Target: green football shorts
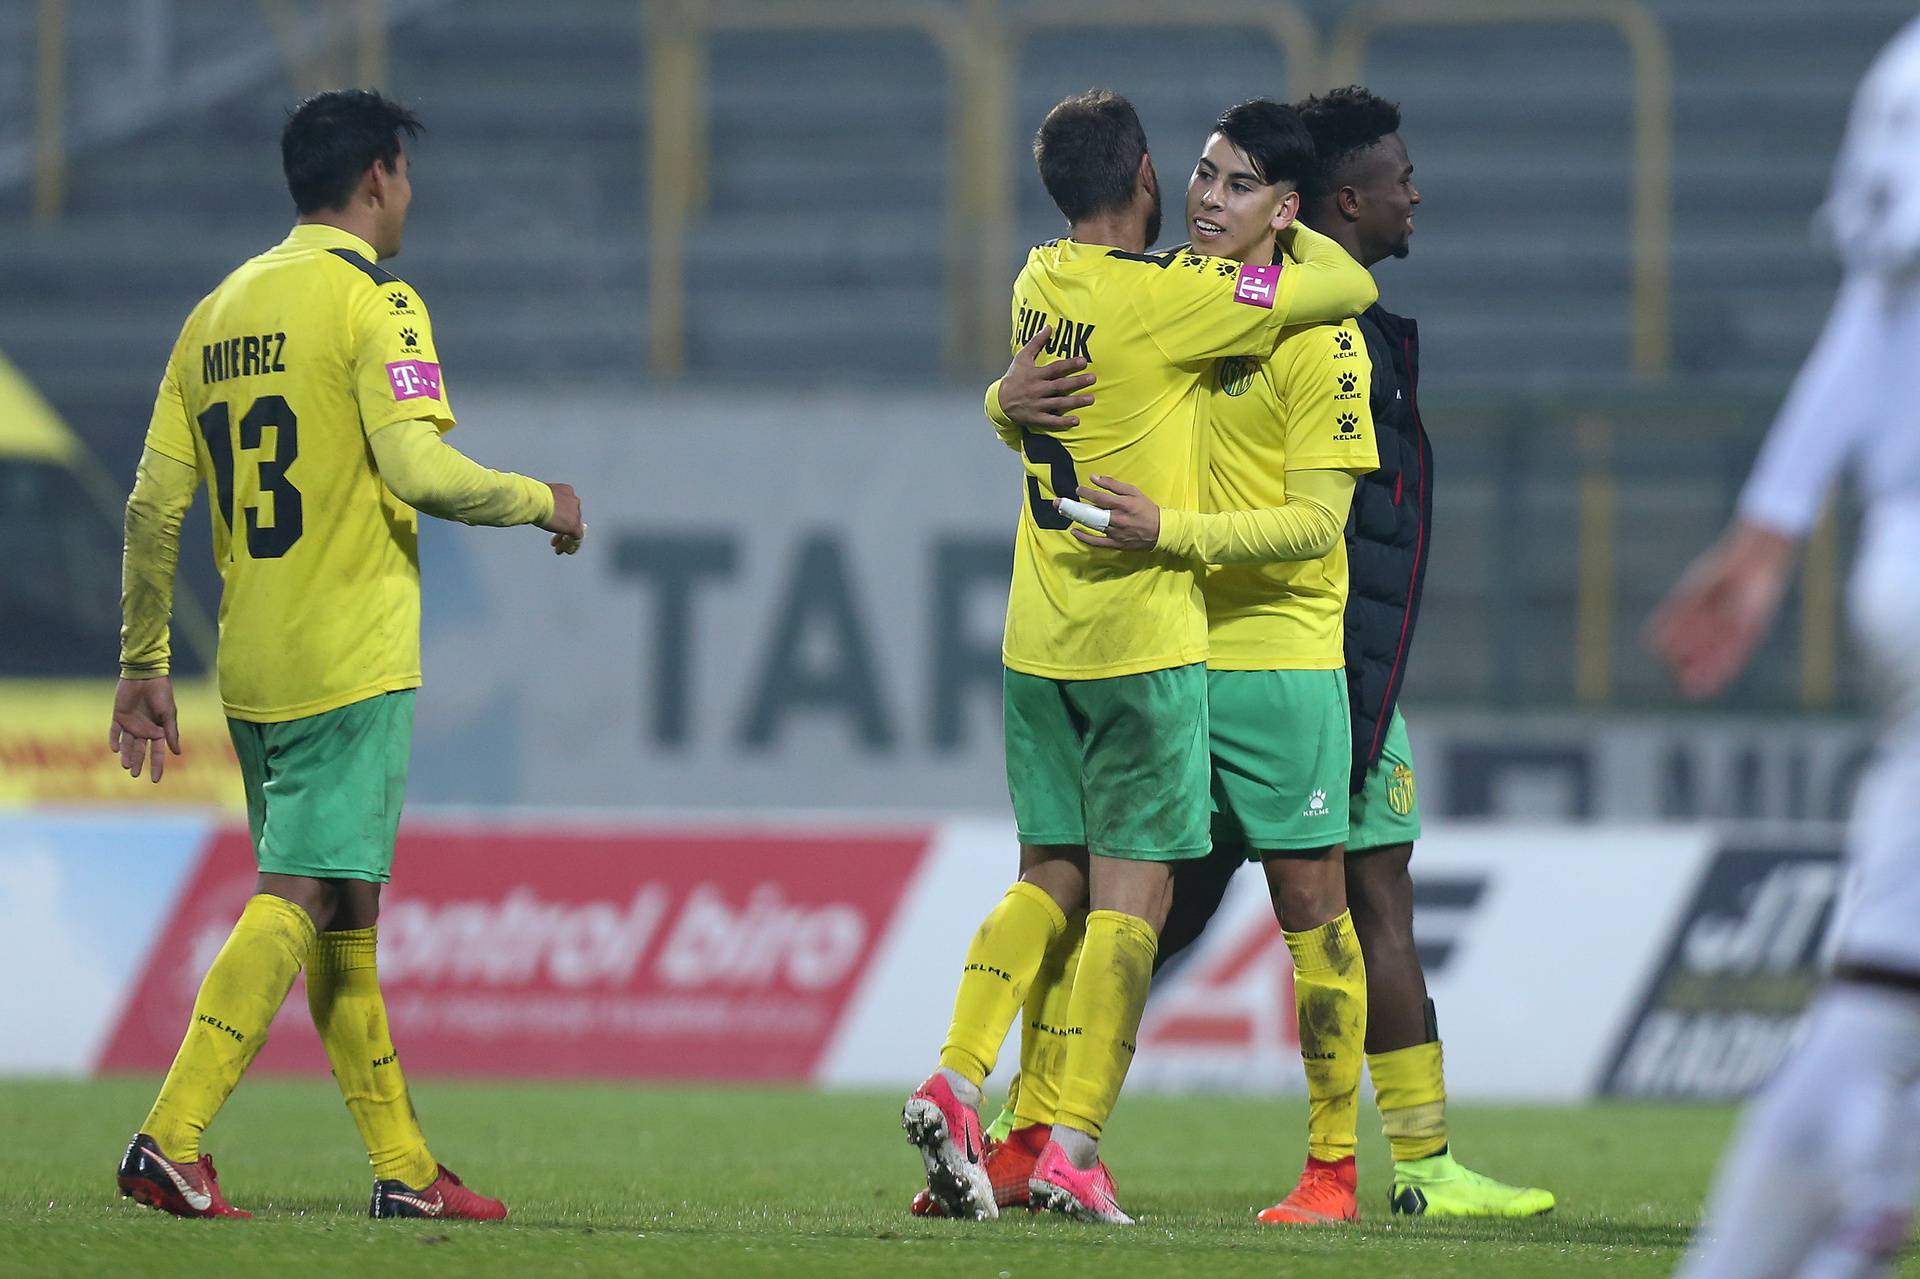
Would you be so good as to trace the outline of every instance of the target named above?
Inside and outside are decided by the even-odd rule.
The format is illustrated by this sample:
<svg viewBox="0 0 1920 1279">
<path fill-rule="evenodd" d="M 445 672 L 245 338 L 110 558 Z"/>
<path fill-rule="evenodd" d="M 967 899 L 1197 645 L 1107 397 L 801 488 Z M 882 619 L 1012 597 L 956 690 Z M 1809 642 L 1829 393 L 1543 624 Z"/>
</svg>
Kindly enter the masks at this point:
<svg viewBox="0 0 1920 1279">
<path fill-rule="evenodd" d="M 1422 832 L 1408 736 L 1403 718 L 1396 706 L 1383 743 L 1381 756 L 1369 771 L 1361 789 L 1352 796 L 1348 852 L 1362 852 L 1416 841 Z"/>
<path fill-rule="evenodd" d="M 1342 670 L 1210 671 L 1208 674 L 1212 791 L 1216 835 L 1220 842 L 1244 843 L 1253 851 L 1283 851 L 1325 848 L 1347 840 L 1351 736 L 1346 679 Z"/>
<path fill-rule="evenodd" d="M 1067 681 L 1005 670 L 1003 703 L 1007 775 L 1020 840 L 1035 845 L 1084 845 L 1094 855 L 1141 860 L 1183 860 L 1208 853 L 1207 679 L 1203 664 L 1109 678 Z"/>
<path fill-rule="evenodd" d="M 373 697 L 320 714 L 279 723 L 227 720 L 244 783 L 250 830 L 260 872 L 388 883 L 408 774 L 416 692 L 408 690 Z"/>
</svg>

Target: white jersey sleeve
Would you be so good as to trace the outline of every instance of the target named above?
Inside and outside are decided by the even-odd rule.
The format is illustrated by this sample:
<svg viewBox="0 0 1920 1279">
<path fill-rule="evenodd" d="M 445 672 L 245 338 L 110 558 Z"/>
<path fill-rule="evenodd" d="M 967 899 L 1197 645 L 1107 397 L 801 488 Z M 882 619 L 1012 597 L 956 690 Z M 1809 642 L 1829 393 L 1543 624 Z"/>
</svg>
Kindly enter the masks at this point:
<svg viewBox="0 0 1920 1279">
<path fill-rule="evenodd" d="M 1841 468 L 1854 456 L 1888 406 L 1882 385 L 1899 355 L 1888 349 L 1887 285 L 1871 276 L 1851 275 L 1844 281 L 1826 325 L 1772 426 L 1738 504 L 1742 519 L 1797 537 L 1811 529 Z"/>
<path fill-rule="evenodd" d="M 1816 218 L 1816 226 L 1851 272 L 1867 272 L 1892 277 L 1911 275 L 1920 270 L 1920 19 L 1913 20 L 1882 50 L 1862 81 L 1852 106 L 1828 198 Z"/>
</svg>

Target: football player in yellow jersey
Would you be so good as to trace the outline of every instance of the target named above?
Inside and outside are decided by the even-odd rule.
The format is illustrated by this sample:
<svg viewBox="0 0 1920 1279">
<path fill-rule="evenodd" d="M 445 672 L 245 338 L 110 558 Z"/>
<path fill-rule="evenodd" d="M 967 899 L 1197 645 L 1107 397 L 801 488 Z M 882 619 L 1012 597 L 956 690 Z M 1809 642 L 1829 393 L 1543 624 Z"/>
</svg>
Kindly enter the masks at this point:
<svg viewBox="0 0 1920 1279">
<path fill-rule="evenodd" d="M 1086 542 L 1146 553 L 1174 552 L 1207 565 L 1201 580 L 1209 618 L 1209 695 L 1216 857 L 1261 860 L 1277 917 L 1294 960 L 1296 1009 L 1310 1096 L 1308 1173 L 1294 1195 L 1263 1218 L 1293 1223 L 1354 1217 L 1352 1112 L 1362 1066 L 1366 1016 L 1364 964 L 1346 903 L 1342 846 L 1346 837 L 1350 731 L 1343 663 L 1343 618 L 1347 588 L 1344 531 L 1356 480 L 1378 464 L 1366 392 L 1369 374 L 1364 344 L 1350 322 L 1292 327 L 1269 359 L 1217 361 L 1209 398 L 1210 456 L 1205 497 L 1199 508 L 1157 503 L 1131 482 L 1096 475 L 1080 494 L 1093 508 L 1077 508 L 1105 531 L 1075 531 Z M 1239 104 L 1222 115 L 1188 183 L 1187 216 L 1193 244 L 1250 264 L 1274 260 L 1276 235 L 1299 211 L 1298 185 L 1276 176 L 1301 152 L 1312 169 L 1313 139 L 1292 109 L 1264 100 Z"/>
<path fill-rule="evenodd" d="M 1324 238 L 1299 230 L 1292 263 L 1241 264 L 1192 253 L 1145 254 L 1159 227 L 1158 184 L 1135 111 L 1122 97 L 1098 89 L 1063 101 L 1048 114 L 1033 147 L 1044 185 L 1071 225 L 1071 238 L 1036 247 L 1014 285 L 1012 347 L 1049 330 L 1049 354 L 1084 357 L 1102 380 L 1102 402 L 1066 431 L 1019 435 L 1027 470 L 1004 639 L 1007 767 L 1021 847 L 1021 876 L 982 924 L 969 949 L 940 1066 L 908 1100 L 902 1122 L 924 1158 L 930 1198 L 951 1216 L 996 1215 L 978 1116 L 980 1089 L 1038 973 L 1081 948 L 1067 1019 L 1075 1029 L 1060 1063 L 1051 1134 L 1028 1179 L 1034 1202 L 1082 1219 L 1127 1223 L 1097 1149 L 1128 1066 L 1172 886 L 1172 864 L 1207 854 L 1206 618 L 1193 557 L 1176 552 L 1135 557 L 1076 540 L 1055 499 L 1072 496 L 1090 470 L 1131 471 L 1190 510 L 1198 507 L 1205 460 L 1201 402 L 1219 356 L 1268 357 L 1291 324 L 1352 316 L 1375 296 L 1364 270 Z M 1294 157 L 1302 177 L 1313 157 L 1303 130 Z M 1087 907 L 1083 941 L 1068 919 Z"/>
<path fill-rule="evenodd" d="M 421 126 L 411 112 L 371 91 L 324 92 L 298 105 L 282 132 L 282 159 L 298 222 L 281 244 L 241 265 L 192 311 L 167 362 L 126 516 L 121 675 L 109 739 L 130 774 L 159 782 L 180 734 L 169 678 L 168 627 L 180 524 L 202 480 L 209 491 L 216 559 L 223 579 L 217 673 L 240 768 L 259 873 L 257 889 L 202 981 L 187 1032 L 155 1103 L 117 1168 L 121 1193 L 179 1216 L 247 1216 L 226 1201 L 199 1140 L 260 1048 L 296 976 L 305 968 L 309 1011 L 374 1168 L 371 1216 L 501 1219 L 505 1206 L 468 1189 L 427 1150 L 391 1038 L 376 975 L 376 922 L 404 795 L 420 666 L 417 511 L 472 524 L 537 526 L 552 533 L 555 552 L 576 551 L 586 529 L 572 488 L 481 468 L 441 440 L 455 424 L 425 305 L 411 285 L 378 264 L 398 253 L 411 196 L 406 147 Z"/>
<path fill-rule="evenodd" d="M 1277 910 L 1287 931 L 1340 908 L 1337 932 L 1343 954 L 1357 938 L 1364 963 L 1319 965 L 1292 930 L 1286 936 L 1296 960 L 1296 1002 L 1311 1101 L 1308 1166 L 1288 1199 L 1259 1214 L 1263 1221 L 1301 1225 L 1344 1219 L 1355 1213 L 1353 1160 L 1360 1042 L 1342 1018 L 1364 990 L 1364 1048 L 1394 1160 L 1393 1212 L 1459 1216 L 1525 1216 L 1553 1208 L 1551 1192 L 1500 1183 L 1458 1163 L 1449 1152 L 1440 1046 L 1412 933 L 1411 843 L 1419 829 L 1404 728 L 1395 709 L 1389 724 L 1379 710 L 1380 666 L 1402 662 L 1418 595 L 1419 567 L 1409 588 L 1405 562 L 1382 568 L 1381 557 L 1400 545 L 1423 567 L 1426 446 L 1413 403 L 1412 324 L 1374 306 L 1354 324 L 1318 330 L 1333 340 L 1317 380 L 1314 361 L 1292 377 L 1321 387 L 1322 427 L 1294 443 L 1300 424 L 1285 411 L 1285 480 L 1297 490 L 1297 466 L 1322 445 L 1327 414 L 1340 431 L 1340 403 L 1352 401 L 1347 369 L 1380 409 L 1381 461 L 1394 469 L 1362 475 L 1358 488 L 1372 502 L 1321 565 L 1346 570 L 1346 543 L 1370 554 L 1372 593 L 1362 619 L 1349 607 L 1345 621 L 1346 681 L 1355 689 L 1355 654 L 1374 696 L 1371 730 L 1386 746 L 1363 759 L 1339 800 L 1352 799 L 1345 855 L 1281 853 L 1289 862 L 1266 861 Z M 1215 785 L 1224 815 L 1260 811 L 1267 796 L 1252 781 L 1264 755 L 1278 774 L 1301 777 L 1297 730 L 1260 751 L 1257 733 L 1231 732 L 1239 690 L 1222 685 L 1255 677 L 1225 674 L 1238 665 L 1319 665 L 1328 652 L 1324 619 L 1310 623 L 1317 655 L 1270 626 L 1294 604 L 1266 616 L 1260 604 L 1268 584 L 1320 615 L 1330 597 L 1316 590 L 1310 562 L 1264 567 L 1215 567 L 1205 577 L 1213 641 Z M 1418 197 L 1394 105 L 1354 86 L 1298 105 L 1322 163 L 1304 191 L 1308 214 L 1364 264 L 1405 256 Z M 1051 1041 L 1065 998 L 1058 990 L 1030 997 L 1020 1080 L 992 1135 L 1005 1134 L 993 1166 L 1011 1166 L 1007 1150 L 1031 1144 L 1058 1069 Z M 1040 430 L 1063 424 L 1093 401 L 1074 359 L 1041 367 L 1023 352 L 1003 381 L 1001 395 L 1013 416 Z M 1262 498 L 1244 476 L 1261 476 L 1261 460 L 1230 438 L 1258 420 L 1236 411 L 1232 393 L 1244 376 L 1237 371 L 1219 385 L 1210 473 L 1214 506 L 1257 505 Z M 1181 865 L 1161 958 L 1193 942 L 1216 907 L 1237 861 L 1230 844 L 1205 861 Z M 1199 190 L 1199 178 L 1220 174 L 1230 157 L 1203 157 L 1189 194 L 1190 230 L 1228 256 L 1239 257 L 1265 206 L 1237 210 L 1249 193 Z M 1112 490 L 1087 495 L 1113 509 L 1108 531 L 1137 550 L 1191 539 L 1184 512 L 1158 511 L 1144 494 L 1116 481 Z M 1222 119 L 1223 134 L 1246 137 L 1232 126 L 1240 107 Z M 1269 832 L 1255 847 L 1286 847 Z M 1329 877 L 1344 862 L 1344 892 Z M 1237 402 L 1250 409 L 1255 380 Z"/>
</svg>

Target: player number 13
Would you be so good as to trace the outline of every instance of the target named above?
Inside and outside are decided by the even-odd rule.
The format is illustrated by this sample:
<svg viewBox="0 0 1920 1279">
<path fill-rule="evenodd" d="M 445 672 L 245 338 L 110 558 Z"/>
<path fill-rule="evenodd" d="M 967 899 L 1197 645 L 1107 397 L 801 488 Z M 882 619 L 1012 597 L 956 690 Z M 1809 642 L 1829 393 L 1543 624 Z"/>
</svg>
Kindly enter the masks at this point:
<svg viewBox="0 0 1920 1279">
<path fill-rule="evenodd" d="M 298 421 L 285 399 L 277 394 L 256 398 L 238 422 L 238 448 L 257 451 L 263 444 L 265 427 L 276 427 L 274 454 L 257 458 L 257 492 L 273 494 L 273 523 L 262 527 L 257 504 L 246 507 L 246 544 L 253 559 L 281 558 L 299 540 L 303 531 L 302 494 L 285 476 L 298 454 Z M 214 402 L 196 419 L 213 465 L 217 487 L 216 500 L 231 537 L 235 531 L 234 455 L 235 445 L 228 403 Z"/>
</svg>

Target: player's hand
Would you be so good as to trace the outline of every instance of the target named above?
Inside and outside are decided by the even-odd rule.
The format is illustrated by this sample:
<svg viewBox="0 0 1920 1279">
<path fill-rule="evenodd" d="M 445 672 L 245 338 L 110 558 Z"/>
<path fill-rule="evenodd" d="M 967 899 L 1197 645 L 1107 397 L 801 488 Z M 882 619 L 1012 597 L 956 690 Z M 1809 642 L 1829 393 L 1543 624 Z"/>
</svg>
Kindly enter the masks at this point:
<svg viewBox="0 0 1920 1279">
<path fill-rule="evenodd" d="M 1644 633 L 1647 644 L 1666 663 L 1682 696 L 1698 700 L 1720 693 L 1744 667 L 1772 624 L 1792 573 L 1797 545 L 1788 537 L 1756 525 L 1736 522 L 1717 544 L 1699 556 L 1651 618 Z"/>
<path fill-rule="evenodd" d="M 1074 411 L 1094 403 L 1094 396 L 1077 393 L 1094 384 L 1095 374 L 1083 372 L 1089 361 L 1079 357 L 1057 360 L 1041 366 L 1037 358 L 1052 334 L 1051 326 L 1043 326 L 1016 354 L 1001 381 L 998 394 L 1001 409 L 1017 426 L 1038 431 L 1055 431 L 1075 426 L 1080 422 Z"/>
<path fill-rule="evenodd" d="M 151 758 L 150 778 L 153 783 L 160 783 L 164 770 L 165 753 L 159 747 L 163 741 L 172 754 L 180 755 L 178 720 L 170 677 L 143 680 L 121 679 L 116 690 L 109 739 L 110 749 L 119 754 L 122 766 L 135 778 L 139 777 L 143 764 Z"/>
<path fill-rule="evenodd" d="M 586 534 L 586 526 L 583 520 L 581 500 L 571 485 L 561 483 L 548 484 L 554 495 L 554 509 L 551 517 L 537 526 L 553 534 L 551 544 L 556 554 L 572 555 L 578 551 Z"/>
<path fill-rule="evenodd" d="M 1088 546 L 1131 551 L 1148 551 L 1156 546 L 1160 529 L 1160 508 L 1138 488 L 1109 476 L 1091 475 L 1089 483 L 1078 487 L 1079 502 L 1108 514 L 1104 534 L 1077 527 L 1069 530 L 1075 538 Z M 1057 498 L 1056 509 L 1085 524 L 1092 512 L 1074 509 L 1079 504 Z"/>
</svg>

